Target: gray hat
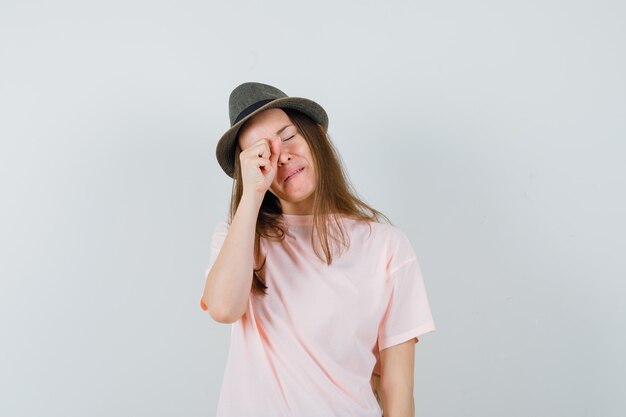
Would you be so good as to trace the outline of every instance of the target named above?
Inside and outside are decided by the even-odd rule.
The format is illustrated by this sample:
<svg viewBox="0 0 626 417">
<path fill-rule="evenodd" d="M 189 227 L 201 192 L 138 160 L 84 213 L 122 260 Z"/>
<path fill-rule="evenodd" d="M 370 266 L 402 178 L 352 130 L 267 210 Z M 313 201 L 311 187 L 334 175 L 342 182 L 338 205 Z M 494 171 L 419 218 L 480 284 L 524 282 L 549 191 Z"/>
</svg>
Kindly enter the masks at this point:
<svg viewBox="0 0 626 417">
<path fill-rule="evenodd" d="M 217 143 L 216 154 L 219 164 L 229 177 L 234 177 L 234 158 L 236 146 L 237 134 L 242 125 L 253 116 L 265 110 L 275 108 L 285 108 L 294 109 L 302 112 L 321 125 L 327 130 L 328 126 L 328 117 L 324 109 L 314 101 L 300 97 L 289 97 L 283 92 L 277 88 L 266 84 L 255 82 L 246 82 L 236 87 L 231 93 L 229 99 L 229 114 L 231 127 L 225 132 Z"/>
</svg>

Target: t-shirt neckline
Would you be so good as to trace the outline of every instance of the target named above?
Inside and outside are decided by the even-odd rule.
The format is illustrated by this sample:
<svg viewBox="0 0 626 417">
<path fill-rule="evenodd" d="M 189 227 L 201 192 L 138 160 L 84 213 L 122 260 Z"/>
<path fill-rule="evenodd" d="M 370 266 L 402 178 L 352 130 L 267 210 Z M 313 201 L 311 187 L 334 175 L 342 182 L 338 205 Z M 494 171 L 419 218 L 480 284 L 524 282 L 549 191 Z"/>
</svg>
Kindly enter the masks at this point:
<svg viewBox="0 0 626 417">
<path fill-rule="evenodd" d="M 285 221 L 289 225 L 313 225 L 314 221 L 314 214 L 291 214 L 281 213 L 281 215 Z M 330 213 L 330 215 L 337 215 L 340 213 Z"/>
</svg>

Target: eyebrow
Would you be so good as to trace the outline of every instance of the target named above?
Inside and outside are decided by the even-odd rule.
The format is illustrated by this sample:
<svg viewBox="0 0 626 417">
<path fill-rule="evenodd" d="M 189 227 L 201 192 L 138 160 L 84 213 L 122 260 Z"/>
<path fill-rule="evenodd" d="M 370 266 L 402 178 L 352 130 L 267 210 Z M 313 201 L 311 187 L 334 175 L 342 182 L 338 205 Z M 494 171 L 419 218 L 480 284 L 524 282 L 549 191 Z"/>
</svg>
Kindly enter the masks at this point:
<svg viewBox="0 0 626 417">
<path fill-rule="evenodd" d="M 279 134 L 287 128 L 293 126 L 292 124 L 288 124 L 277 131 L 276 134 Z"/>
<path fill-rule="evenodd" d="M 291 124 L 287 124 L 289 125 L 286 125 L 279 129 L 276 133 L 277 134 L 279 134 L 289 127 L 293 127 L 295 125 Z"/>
</svg>

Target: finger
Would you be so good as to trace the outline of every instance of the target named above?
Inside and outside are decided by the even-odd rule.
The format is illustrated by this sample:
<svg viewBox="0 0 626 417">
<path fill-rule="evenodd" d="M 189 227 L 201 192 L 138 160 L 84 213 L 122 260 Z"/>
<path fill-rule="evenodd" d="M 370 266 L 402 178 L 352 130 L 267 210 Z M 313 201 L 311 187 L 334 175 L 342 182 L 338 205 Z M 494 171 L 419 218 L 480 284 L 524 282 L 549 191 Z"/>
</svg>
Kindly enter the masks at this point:
<svg viewBox="0 0 626 417">
<path fill-rule="evenodd" d="M 277 163 L 281 150 L 282 145 L 282 141 L 279 139 L 275 139 L 270 142 L 271 148 L 271 152 L 270 159 L 273 167 L 276 167 Z"/>
<path fill-rule="evenodd" d="M 265 168 L 266 170 L 271 168 L 271 163 L 269 159 L 265 158 L 260 158 L 256 160 L 256 166 L 260 168 Z"/>
<path fill-rule="evenodd" d="M 257 142 L 255 149 L 256 155 L 259 157 L 267 157 L 271 155 L 271 149 L 269 144 L 268 143 L 268 139 L 262 139 Z"/>
</svg>

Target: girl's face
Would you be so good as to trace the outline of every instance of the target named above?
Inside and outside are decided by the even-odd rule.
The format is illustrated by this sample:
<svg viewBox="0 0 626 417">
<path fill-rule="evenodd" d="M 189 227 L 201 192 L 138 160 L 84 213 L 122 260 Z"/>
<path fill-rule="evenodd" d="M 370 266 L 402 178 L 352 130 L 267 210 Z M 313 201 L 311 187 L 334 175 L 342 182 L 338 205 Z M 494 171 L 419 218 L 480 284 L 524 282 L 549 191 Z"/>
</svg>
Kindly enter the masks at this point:
<svg viewBox="0 0 626 417">
<path fill-rule="evenodd" d="M 312 156 L 308 144 L 284 111 L 277 108 L 263 111 L 251 118 L 239 132 L 239 143 L 242 151 L 248 148 L 261 139 L 270 139 L 279 138 L 281 142 L 280 154 L 277 163 L 277 173 L 269 190 L 280 200 L 283 212 L 287 214 L 312 214 L 314 194 L 316 186 L 316 176 Z M 297 170 L 301 171 L 295 175 L 289 176 Z"/>
</svg>

